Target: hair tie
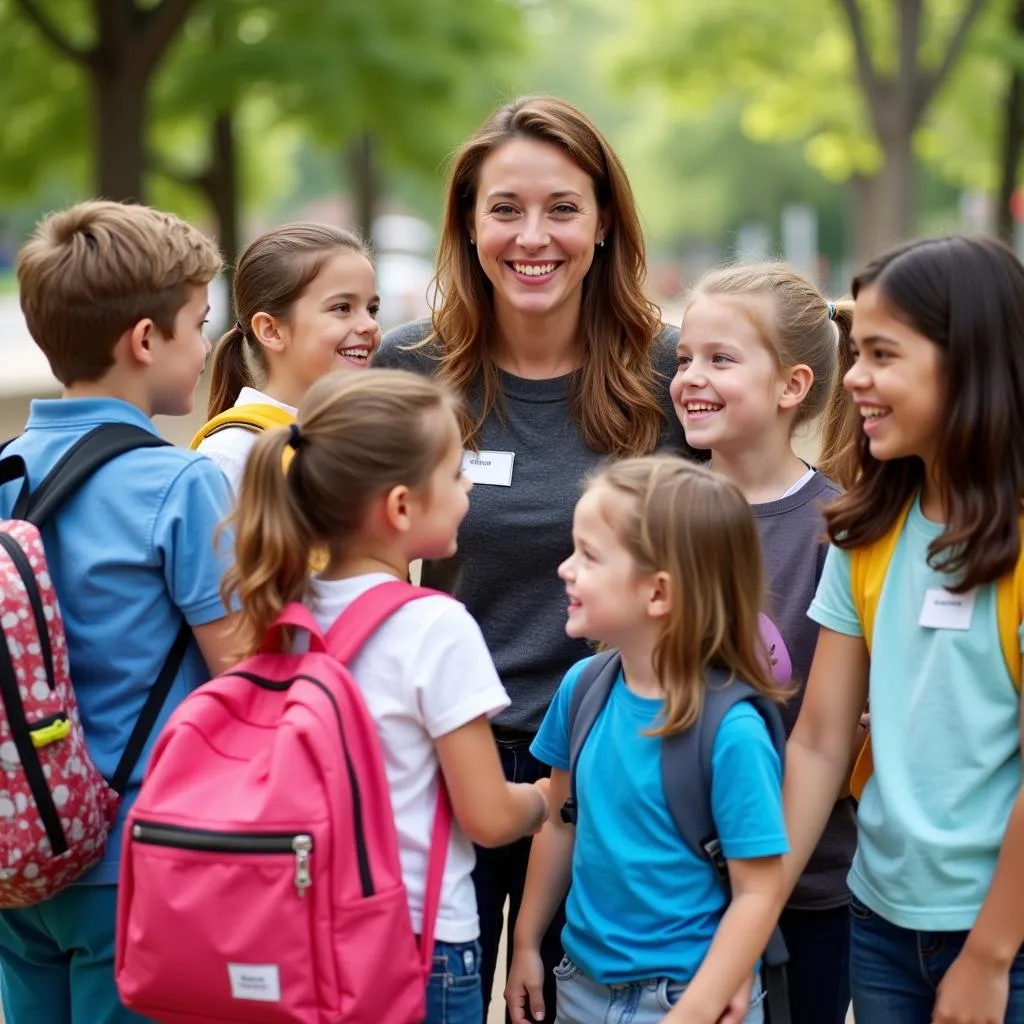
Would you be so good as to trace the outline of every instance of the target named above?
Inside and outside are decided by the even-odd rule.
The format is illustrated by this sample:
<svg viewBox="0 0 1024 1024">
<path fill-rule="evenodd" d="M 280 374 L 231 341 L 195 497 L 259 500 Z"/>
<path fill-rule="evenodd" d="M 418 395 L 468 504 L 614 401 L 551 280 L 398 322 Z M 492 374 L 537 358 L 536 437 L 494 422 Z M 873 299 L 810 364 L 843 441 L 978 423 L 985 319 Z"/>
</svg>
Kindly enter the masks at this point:
<svg viewBox="0 0 1024 1024">
<path fill-rule="evenodd" d="M 233 324 L 231 330 L 239 333 L 244 336 L 245 332 L 240 322 L 236 320 Z"/>
<path fill-rule="evenodd" d="M 832 301 L 827 303 L 828 318 L 830 321 L 834 321 L 836 317 L 836 306 Z"/>
<path fill-rule="evenodd" d="M 293 422 L 289 426 L 289 438 L 287 444 L 297 452 L 304 440 L 298 424 Z"/>
</svg>

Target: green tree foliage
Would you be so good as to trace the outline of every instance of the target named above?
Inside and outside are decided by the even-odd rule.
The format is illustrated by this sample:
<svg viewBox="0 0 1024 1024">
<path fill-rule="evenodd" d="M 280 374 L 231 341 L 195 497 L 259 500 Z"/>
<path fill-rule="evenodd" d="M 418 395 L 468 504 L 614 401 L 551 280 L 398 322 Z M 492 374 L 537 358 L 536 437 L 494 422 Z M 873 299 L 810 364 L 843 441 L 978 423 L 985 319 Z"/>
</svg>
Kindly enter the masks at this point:
<svg viewBox="0 0 1024 1024">
<path fill-rule="evenodd" d="M 860 257 L 911 233 L 915 208 L 913 142 L 921 141 L 946 99 L 947 86 L 982 15 L 999 17 L 1000 0 L 801 0 L 765 4 L 758 0 L 694 0 L 686 5 L 663 0 L 637 0 L 629 9 L 634 29 L 615 55 L 624 88 L 652 87 L 666 94 L 675 109 L 691 116 L 705 110 L 725 96 L 739 97 L 743 104 L 743 128 L 751 138 L 762 141 L 803 141 L 808 162 L 834 181 L 850 181 L 854 204 L 855 249 Z"/>
<path fill-rule="evenodd" d="M 0 146 L 8 191 L 23 195 L 56 173 L 78 180 L 91 161 L 101 192 L 123 198 L 158 195 L 188 209 L 188 191 L 197 191 L 219 220 L 226 249 L 236 247 L 239 191 L 263 199 L 289 184 L 296 149 L 310 143 L 333 149 L 341 156 L 357 140 L 372 139 L 374 190 L 379 193 L 381 174 L 392 169 L 433 176 L 448 151 L 498 97 L 503 68 L 521 52 L 523 37 L 515 0 L 478 0 L 466 6 L 458 0 L 376 0 L 372 4 L 343 0 L 71 0 L 0 0 L 0 58 L 19 73 L 5 75 L 0 90 L 0 113 L 11 112 Z M 161 39 L 168 32 L 170 11 L 190 10 L 160 53 L 160 68 L 139 89 L 146 115 L 141 124 L 124 117 L 116 140 L 101 131 L 90 96 L 96 96 L 92 55 L 111 24 L 110 5 L 122 12 L 137 34 L 164 10 Z M 114 153 L 138 152 L 132 183 L 115 188 L 107 174 Z"/>
</svg>

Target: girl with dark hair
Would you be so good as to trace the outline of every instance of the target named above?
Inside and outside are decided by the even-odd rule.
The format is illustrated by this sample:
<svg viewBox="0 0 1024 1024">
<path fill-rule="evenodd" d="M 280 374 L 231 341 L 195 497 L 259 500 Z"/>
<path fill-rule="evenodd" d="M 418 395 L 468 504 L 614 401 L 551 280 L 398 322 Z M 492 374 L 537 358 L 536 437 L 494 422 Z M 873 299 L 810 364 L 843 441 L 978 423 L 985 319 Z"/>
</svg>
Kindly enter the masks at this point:
<svg viewBox="0 0 1024 1024">
<path fill-rule="evenodd" d="M 1024 647 L 1024 561 L 1021 557 L 1021 519 L 1024 494 L 1024 268 L 1010 249 L 992 240 L 952 238 L 914 242 L 880 257 L 855 279 L 851 363 L 844 382 L 862 417 L 857 470 L 849 490 L 825 513 L 832 545 L 810 615 L 822 627 L 800 715 L 788 746 L 784 797 L 791 845 L 786 882 L 796 882 L 849 775 L 852 738 L 870 693 L 871 736 L 857 771 L 864 784 L 858 810 L 858 847 L 851 871 L 851 985 L 857 1021 L 885 1024 L 1024 1021 L 1024 886 L 1024 801 L 1021 796 L 1021 651 Z"/>
</svg>

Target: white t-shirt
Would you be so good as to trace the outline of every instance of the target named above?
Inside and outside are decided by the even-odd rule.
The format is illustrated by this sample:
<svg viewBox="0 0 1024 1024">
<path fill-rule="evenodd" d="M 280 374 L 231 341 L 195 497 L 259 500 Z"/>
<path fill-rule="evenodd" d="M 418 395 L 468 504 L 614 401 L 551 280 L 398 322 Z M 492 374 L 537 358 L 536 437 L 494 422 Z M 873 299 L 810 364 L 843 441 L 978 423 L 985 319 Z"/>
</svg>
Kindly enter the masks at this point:
<svg viewBox="0 0 1024 1024">
<path fill-rule="evenodd" d="M 479 627 L 461 603 L 442 595 L 415 600 L 398 611 L 374 634 L 350 666 L 376 724 L 381 741 L 397 831 L 403 880 L 406 887 L 414 930 L 421 931 L 428 857 L 436 804 L 439 769 L 433 741 L 483 715 L 491 717 L 511 703 L 495 669 Z M 471 874 L 476 860 L 472 844 L 453 821 L 436 930 L 437 940 L 454 943 L 471 941 L 479 937 L 479 919 Z M 395 577 L 380 573 L 333 581 L 314 579 L 309 606 L 322 630 L 326 631 L 356 596 Z"/>
<path fill-rule="evenodd" d="M 224 427 L 200 442 L 197 450 L 212 459 L 225 473 L 236 496 L 240 486 L 242 477 L 248 457 L 260 435 L 257 431 L 243 427 Z M 284 404 L 253 388 L 243 387 L 233 407 L 258 404 L 269 404 L 282 409 L 294 416 L 297 411 L 294 407 Z"/>
</svg>

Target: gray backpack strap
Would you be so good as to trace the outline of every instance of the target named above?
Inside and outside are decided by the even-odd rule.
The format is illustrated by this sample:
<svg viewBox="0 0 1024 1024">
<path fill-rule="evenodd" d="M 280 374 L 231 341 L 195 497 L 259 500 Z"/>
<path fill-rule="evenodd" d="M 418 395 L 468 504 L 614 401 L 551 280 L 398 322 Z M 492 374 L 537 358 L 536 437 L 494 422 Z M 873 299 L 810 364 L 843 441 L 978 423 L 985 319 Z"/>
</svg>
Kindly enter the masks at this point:
<svg viewBox="0 0 1024 1024">
<path fill-rule="evenodd" d="M 727 713 L 739 702 L 746 701 L 754 705 L 765 720 L 780 759 L 784 759 L 785 736 L 780 716 L 774 703 L 761 695 L 748 684 L 728 677 L 723 670 L 708 669 L 707 684 L 701 714 L 694 728 L 663 739 L 662 778 L 666 800 L 671 814 L 685 842 L 696 855 L 711 859 L 722 882 L 727 882 L 727 873 L 715 830 L 711 804 L 712 754 L 717 731 Z"/>
<path fill-rule="evenodd" d="M 730 709 L 743 700 L 751 703 L 762 715 L 781 763 L 784 767 L 786 737 L 777 705 L 745 683 L 728 677 L 722 670 L 710 668 L 700 717 L 694 728 L 664 739 L 661 767 L 664 791 L 669 810 L 684 841 L 696 855 L 710 860 L 728 895 L 729 889 L 727 866 L 715 828 L 711 804 L 712 764 L 713 747 L 719 726 Z M 791 1015 L 785 969 L 788 954 L 780 929 L 775 927 L 764 954 L 764 981 L 772 1024 L 790 1024 Z"/>
<path fill-rule="evenodd" d="M 584 744 L 593 726 L 604 707 L 621 670 L 621 658 L 618 651 L 608 651 L 595 656 L 583 669 L 571 695 L 568 716 L 569 735 L 570 795 L 560 811 L 562 820 L 570 824 L 576 824 L 577 802 L 576 776 L 578 760 Z"/>
</svg>

